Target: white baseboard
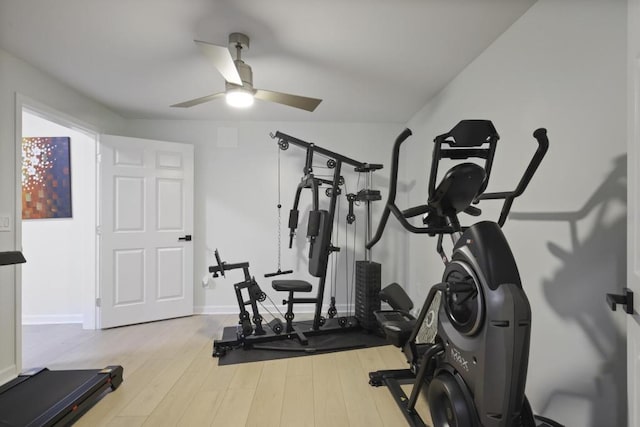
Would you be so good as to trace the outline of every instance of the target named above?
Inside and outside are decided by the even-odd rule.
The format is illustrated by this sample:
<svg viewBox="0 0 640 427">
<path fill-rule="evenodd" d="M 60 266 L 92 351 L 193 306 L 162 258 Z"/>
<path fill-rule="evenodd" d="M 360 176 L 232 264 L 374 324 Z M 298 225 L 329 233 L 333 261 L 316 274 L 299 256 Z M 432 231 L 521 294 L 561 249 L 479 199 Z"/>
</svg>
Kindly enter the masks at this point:
<svg viewBox="0 0 640 427">
<path fill-rule="evenodd" d="M 237 305 L 209 305 L 205 306 L 194 306 L 194 314 L 220 315 L 239 314 L 239 309 Z M 296 304 L 293 311 L 297 314 L 310 314 L 314 313 L 315 308 L 313 304 Z M 341 304 L 337 304 L 336 307 L 339 315 L 348 312 L 353 315 L 355 310 L 353 305 Z M 269 313 L 263 308 L 259 306 L 259 310 L 262 316 L 269 316 Z M 324 317 L 330 305 L 324 304 L 322 310 Z M 278 306 L 278 309 L 284 314 L 286 311 L 286 306 Z M 268 307 L 269 311 L 276 315 L 279 313 L 272 307 Z M 250 305 L 246 310 L 251 311 Z"/>
<path fill-rule="evenodd" d="M 59 315 L 22 315 L 22 324 L 25 325 L 55 324 L 83 323 L 83 314 Z"/>
<path fill-rule="evenodd" d="M 7 367 L 1 370 L 0 371 L 0 386 L 12 380 L 17 377 L 18 373 L 17 370 L 17 366 L 14 364 L 12 364 Z"/>
</svg>

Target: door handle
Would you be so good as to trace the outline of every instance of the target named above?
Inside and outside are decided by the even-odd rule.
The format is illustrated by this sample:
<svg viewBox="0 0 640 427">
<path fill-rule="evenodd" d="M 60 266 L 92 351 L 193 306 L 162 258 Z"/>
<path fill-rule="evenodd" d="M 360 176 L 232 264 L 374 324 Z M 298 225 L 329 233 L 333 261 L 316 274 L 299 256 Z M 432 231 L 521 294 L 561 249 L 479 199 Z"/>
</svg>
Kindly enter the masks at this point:
<svg viewBox="0 0 640 427">
<path fill-rule="evenodd" d="M 179 237 L 178 240 L 180 241 L 190 241 L 192 240 L 192 236 L 190 235 L 186 235 L 182 237 Z"/>
<path fill-rule="evenodd" d="M 623 294 L 606 294 L 606 300 L 612 311 L 616 311 L 617 305 L 622 305 L 625 309 L 626 314 L 634 314 L 634 303 L 633 292 L 628 288 L 623 288 Z"/>
</svg>

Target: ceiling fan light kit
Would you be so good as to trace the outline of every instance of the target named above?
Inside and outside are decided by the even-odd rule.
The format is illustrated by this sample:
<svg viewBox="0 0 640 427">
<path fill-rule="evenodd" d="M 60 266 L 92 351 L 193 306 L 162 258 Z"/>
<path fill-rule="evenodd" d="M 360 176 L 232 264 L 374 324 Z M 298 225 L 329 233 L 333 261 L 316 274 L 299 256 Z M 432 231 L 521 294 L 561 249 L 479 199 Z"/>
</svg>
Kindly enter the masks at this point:
<svg viewBox="0 0 640 427">
<path fill-rule="evenodd" d="M 201 41 L 193 40 L 207 58 L 211 60 L 225 80 L 225 92 L 221 92 L 172 105 L 170 107 L 187 108 L 202 104 L 224 96 L 228 105 L 240 108 L 246 108 L 252 105 L 255 98 L 265 101 L 278 103 L 312 112 L 323 101 L 319 99 L 306 97 L 284 93 L 257 89 L 253 88 L 253 76 L 251 67 L 242 60 L 242 49 L 248 49 L 250 42 L 249 37 L 241 33 L 230 33 L 229 38 L 229 46 L 236 49 L 236 60 L 233 59 L 228 48 Z"/>
<path fill-rule="evenodd" d="M 248 91 L 241 87 L 234 89 L 227 89 L 225 96 L 226 103 L 232 107 L 241 108 L 247 108 L 254 104 L 254 98 L 253 93 Z"/>
</svg>

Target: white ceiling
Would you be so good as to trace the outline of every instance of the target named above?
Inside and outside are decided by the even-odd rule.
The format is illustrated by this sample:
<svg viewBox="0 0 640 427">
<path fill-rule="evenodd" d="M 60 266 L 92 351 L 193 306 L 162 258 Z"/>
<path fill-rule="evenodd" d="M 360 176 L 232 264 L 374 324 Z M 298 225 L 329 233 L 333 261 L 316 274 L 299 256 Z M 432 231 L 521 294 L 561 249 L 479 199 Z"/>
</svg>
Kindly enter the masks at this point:
<svg viewBox="0 0 640 427">
<path fill-rule="evenodd" d="M 111 0 L 0 0 L 0 47 L 128 118 L 239 120 L 289 120 L 404 123 L 528 9 L 536 0 Z M 234 110 L 221 99 L 188 109 L 168 108 L 172 104 L 224 90 L 224 79 L 198 50 L 193 38 L 225 46 L 230 32 L 243 32 L 251 38 L 251 47 L 242 57 L 253 69 L 255 87 L 324 99 L 314 113 L 259 101 L 249 110 Z"/>
</svg>

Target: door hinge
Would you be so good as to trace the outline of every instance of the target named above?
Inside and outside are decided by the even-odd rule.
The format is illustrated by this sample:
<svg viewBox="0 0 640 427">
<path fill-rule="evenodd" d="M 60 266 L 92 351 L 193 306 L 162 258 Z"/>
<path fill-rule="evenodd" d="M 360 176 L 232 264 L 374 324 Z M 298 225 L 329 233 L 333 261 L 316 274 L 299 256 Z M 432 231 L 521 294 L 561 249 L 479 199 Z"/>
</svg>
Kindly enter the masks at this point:
<svg viewBox="0 0 640 427">
<path fill-rule="evenodd" d="M 97 235 L 101 235 L 101 226 L 96 226 L 96 233 Z"/>
<path fill-rule="evenodd" d="M 96 163 L 101 163 L 102 158 L 102 154 L 101 153 L 97 153 L 96 156 Z"/>
<path fill-rule="evenodd" d="M 101 298 L 96 298 L 96 307 L 101 307 Z"/>
</svg>

